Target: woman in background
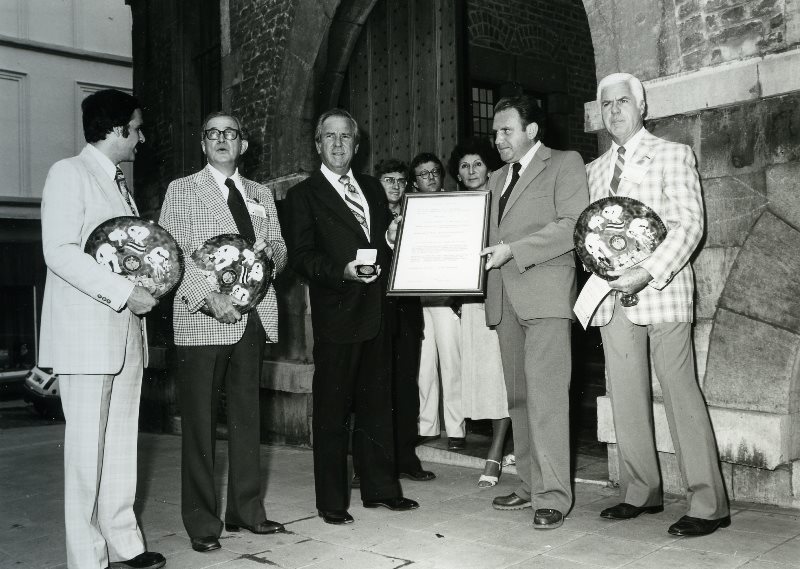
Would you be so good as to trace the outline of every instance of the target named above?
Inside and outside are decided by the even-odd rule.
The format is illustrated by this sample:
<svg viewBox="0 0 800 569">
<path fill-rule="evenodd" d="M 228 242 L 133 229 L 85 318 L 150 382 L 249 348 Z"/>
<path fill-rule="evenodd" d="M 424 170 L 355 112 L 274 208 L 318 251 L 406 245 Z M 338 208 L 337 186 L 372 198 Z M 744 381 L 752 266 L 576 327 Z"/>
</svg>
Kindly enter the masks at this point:
<svg viewBox="0 0 800 569">
<path fill-rule="evenodd" d="M 464 416 L 473 419 L 492 419 L 493 436 L 483 472 L 478 483 L 479 488 L 487 488 L 496 485 L 499 479 L 505 439 L 510 422 L 507 403 L 507 397 L 500 355 L 499 341 L 496 332 L 485 325 L 484 298 L 473 298 L 463 303 L 461 310 L 461 335 L 462 352 L 461 371 L 462 401 Z M 491 174 L 489 165 L 495 161 L 494 152 L 486 139 L 474 137 L 465 140 L 456 146 L 450 157 L 449 168 L 462 190 L 488 190 L 488 180 Z"/>
</svg>

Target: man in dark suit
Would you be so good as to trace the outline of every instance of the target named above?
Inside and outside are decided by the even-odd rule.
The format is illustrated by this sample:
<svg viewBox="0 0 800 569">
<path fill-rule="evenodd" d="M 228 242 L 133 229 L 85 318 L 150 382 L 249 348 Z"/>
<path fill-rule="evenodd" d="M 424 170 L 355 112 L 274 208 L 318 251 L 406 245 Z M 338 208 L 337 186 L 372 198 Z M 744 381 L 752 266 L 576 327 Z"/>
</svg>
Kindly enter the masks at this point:
<svg viewBox="0 0 800 569">
<path fill-rule="evenodd" d="M 315 134 L 316 148 L 322 160 L 321 168 L 289 191 L 286 199 L 288 216 L 287 238 L 291 268 L 309 280 L 312 321 L 314 337 L 313 426 L 314 467 L 317 509 L 324 521 L 333 524 L 351 523 L 353 519 L 347 511 L 350 483 L 347 465 L 350 413 L 354 410 L 353 452 L 359 463 L 362 501 L 365 507 L 386 507 L 393 510 L 417 509 L 417 502 L 402 497 L 395 465 L 391 392 L 391 333 L 385 293 L 386 274 L 392 253 L 388 245 L 390 216 L 383 190 L 375 178 L 353 174 L 349 166 L 358 148 L 359 134 L 357 123 L 345 110 L 333 109 L 319 117 Z M 356 267 L 363 264 L 356 256 L 360 249 L 374 249 L 378 270 L 371 275 L 361 275 Z"/>
<path fill-rule="evenodd" d="M 248 148 L 247 136 L 236 117 L 218 111 L 206 117 L 201 134 L 201 148 L 207 159 L 207 166 L 193 175 L 173 181 L 168 187 L 159 222 L 174 236 L 186 256 L 185 273 L 174 299 L 174 332 L 178 361 L 176 373 L 179 386 L 182 423 L 182 517 L 194 551 L 205 552 L 220 548 L 219 538 L 223 525 L 217 513 L 217 494 L 214 481 L 215 451 L 215 430 L 220 393 L 224 383 L 227 403 L 229 463 L 225 526 L 227 531 L 246 530 L 255 534 L 269 534 L 284 531 L 282 524 L 267 519 L 261 495 L 259 408 L 259 390 L 265 344 L 278 341 L 277 299 L 272 284 L 256 309 L 241 315 L 231 297 L 210 283 L 190 259 L 192 254 L 210 238 L 227 233 L 238 233 L 253 243 L 255 251 L 265 250 L 274 263 L 276 273 L 286 266 L 286 246 L 283 240 L 272 193 L 267 187 L 240 176 L 237 166 L 238 159 Z"/>
<path fill-rule="evenodd" d="M 559 527 L 572 504 L 569 452 L 569 387 L 571 372 L 571 321 L 576 292 L 573 234 L 575 222 L 588 203 L 588 190 L 583 161 L 577 153 L 552 150 L 540 143 L 545 116 L 535 101 L 525 95 L 501 99 L 495 106 L 493 126 L 496 146 L 506 165 L 492 176 L 489 183 L 492 199 L 489 246 L 481 252 L 487 256 L 488 280 L 486 306 L 487 325 L 497 326 L 513 431 L 517 468 L 522 484 L 512 494 L 495 498 L 493 505 L 496 509 L 521 509 L 535 506 L 533 526 L 539 530 Z"/>
</svg>

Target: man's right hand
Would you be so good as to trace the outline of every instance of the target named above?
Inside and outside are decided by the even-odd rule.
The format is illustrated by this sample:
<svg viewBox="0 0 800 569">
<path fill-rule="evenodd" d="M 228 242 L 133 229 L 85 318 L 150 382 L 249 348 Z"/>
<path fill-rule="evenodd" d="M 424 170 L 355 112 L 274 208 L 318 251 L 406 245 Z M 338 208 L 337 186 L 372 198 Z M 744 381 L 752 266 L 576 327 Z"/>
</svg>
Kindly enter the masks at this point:
<svg viewBox="0 0 800 569">
<path fill-rule="evenodd" d="M 375 274 L 371 276 L 359 276 L 356 270 L 356 266 L 364 263 L 355 260 L 348 263 L 345 267 L 343 277 L 346 280 L 360 282 L 367 284 L 376 280 L 380 274 L 380 266 L 378 266 Z"/>
<path fill-rule="evenodd" d="M 130 310 L 135 314 L 140 316 L 149 312 L 159 302 L 144 288 L 137 285 L 133 289 L 128 298 L 126 306 Z"/>
<path fill-rule="evenodd" d="M 229 324 L 235 323 L 241 319 L 241 315 L 234 306 L 230 296 L 216 291 L 209 293 L 205 298 L 205 305 L 215 319 L 222 323 Z"/>
</svg>

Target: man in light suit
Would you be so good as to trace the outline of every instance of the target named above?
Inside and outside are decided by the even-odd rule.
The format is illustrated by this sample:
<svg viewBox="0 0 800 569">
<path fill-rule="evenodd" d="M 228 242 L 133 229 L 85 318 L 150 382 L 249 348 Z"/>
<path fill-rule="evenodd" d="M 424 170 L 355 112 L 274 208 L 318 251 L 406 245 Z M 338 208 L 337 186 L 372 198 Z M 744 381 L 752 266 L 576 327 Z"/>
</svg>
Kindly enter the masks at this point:
<svg viewBox="0 0 800 569">
<path fill-rule="evenodd" d="M 608 382 L 620 459 L 622 503 L 602 511 L 600 516 L 611 519 L 631 519 L 643 514 L 663 511 L 660 475 L 653 432 L 648 338 L 652 362 L 662 389 L 666 414 L 688 496 L 690 512 L 669 528 L 669 534 L 684 536 L 705 535 L 730 524 L 729 507 L 720 471 L 713 431 L 696 377 L 691 327 L 693 316 L 693 274 L 689 261 L 703 234 L 704 214 L 700 183 L 692 150 L 687 146 L 657 138 L 644 129 L 645 98 L 641 82 L 630 74 L 617 73 L 602 79 L 597 90 L 604 125 L 612 138 L 611 149 L 587 166 L 592 201 L 614 195 L 631 197 L 651 207 L 667 225 L 668 235 L 649 258 L 632 268 L 610 273 L 617 278 L 609 283 L 613 291 L 600 305 L 590 324 L 601 327 Z M 638 294 L 638 304 L 627 308 L 620 305 L 620 293 Z"/>
<path fill-rule="evenodd" d="M 317 123 L 315 141 L 322 164 L 311 176 L 290 189 L 287 198 L 289 258 L 292 268 L 308 280 L 314 341 L 313 414 L 313 441 L 316 506 L 324 522 L 332 524 L 350 524 L 354 520 L 347 510 L 350 486 L 347 463 L 350 413 L 354 411 L 353 451 L 358 467 L 363 505 L 368 508 L 384 507 L 396 511 L 418 508 L 416 501 L 402 497 L 395 461 L 392 405 L 391 310 L 385 295 L 386 279 L 391 253 L 388 242 L 393 241 L 398 223 L 392 222 L 384 192 L 376 178 L 352 173 L 350 166 L 358 147 L 359 137 L 358 125 L 350 114 L 340 109 L 333 109 L 322 114 Z M 370 275 L 357 272 L 359 249 L 374 249 L 378 271 Z"/>
<path fill-rule="evenodd" d="M 39 366 L 51 367 L 58 375 L 65 421 L 65 518 L 68 568 L 105 569 L 111 560 L 111 567 L 160 568 L 166 563 L 162 554 L 147 551 L 133 510 L 137 478 L 138 417 L 142 376 L 147 357 L 143 316 L 157 303 L 147 290 L 102 266 L 83 250 L 90 233 L 101 223 L 117 216 L 139 216 L 118 164 L 135 158 L 137 145 L 144 142 L 141 107 L 135 98 L 117 90 L 102 90 L 88 96 L 82 103 L 84 135 L 88 143 L 78 156 L 57 162 L 49 172 L 42 196 L 42 241 L 47 273 L 42 313 Z"/>
<path fill-rule="evenodd" d="M 487 325 L 497 327 L 513 430 L 516 464 L 522 483 L 511 495 L 496 497 L 492 504 L 496 509 L 511 510 L 535 507 L 533 526 L 538 529 L 558 528 L 572 505 L 569 441 L 569 387 L 571 372 L 571 337 L 572 309 L 576 296 L 573 232 L 576 220 L 588 203 L 588 192 L 583 162 L 577 153 L 552 150 L 541 143 L 546 116 L 535 101 L 524 95 L 501 99 L 495 106 L 493 126 L 496 146 L 506 165 L 492 176 L 489 183 L 492 199 L 489 246 L 480 253 L 487 256 L 488 277 L 486 307 Z"/>
<path fill-rule="evenodd" d="M 228 233 L 240 234 L 253 243 L 256 252 L 264 250 L 274 263 L 274 273 L 281 271 L 286 265 L 286 250 L 272 194 L 269 188 L 240 176 L 236 163 L 248 146 L 247 136 L 238 119 L 218 111 L 205 118 L 201 134 L 201 148 L 207 159 L 207 166 L 193 175 L 173 181 L 168 187 L 159 223 L 174 236 L 184 253 L 186 272 L 174 298 L 173 309 L 174 340 L 177 346 L 177 375 L 182 421 L 182 517 L 194 551 L 205 552 L 220 549 L 219 538 L 223 525 L 217 513 L 217 496 L 214 483 L 216 426 L 220 392 L 224 384 L 227 404 L 229 461 L 225 525 L 227 531 L 246 530 L 255 534 L 268 534 L 285 531 L 282 524 L 267 519 L 261 494 L 259 392 L 265 344 L 278 342 L 278 319 L 276 294 L 271 282 L 266 295 L 253 311 L 241 315 L 230 297 L 212 286 L 190 258 L 209 238 Z"/>
</svg>

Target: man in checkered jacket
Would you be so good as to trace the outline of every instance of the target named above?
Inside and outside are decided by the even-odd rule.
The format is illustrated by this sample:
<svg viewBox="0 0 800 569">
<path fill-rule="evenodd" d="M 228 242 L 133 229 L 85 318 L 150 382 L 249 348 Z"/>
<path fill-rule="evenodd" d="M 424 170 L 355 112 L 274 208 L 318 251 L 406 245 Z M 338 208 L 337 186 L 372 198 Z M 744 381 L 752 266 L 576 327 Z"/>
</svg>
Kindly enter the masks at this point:
<svg viewBox="0 0 800 569">
<path fill-rule="evenodd" d="M 201 552 L 218 549 L 222 523 L 216 511 L 217 499 L 214 482 L 215 435 L 219 394 L 224 383 L 227 403 L 229 462 L 225 527 L 227 531 L 247 530 L 258 535 L 283 531 L 283 526 L 266 518 L 260 491 L 259 445 L 260 441 L 259 390 L 265 344 L 278 341 L 278 323 L 276 293 L 271 283 L 267 294 L 254 310 L 240 315 L 229 296 L 216 291 L 191 260 L 191 255 L 211 237 L 235 232 L 254 242 L 256 251 L 265 250 L 274 263 L 276 274 L 286 266 L 287 254 L 271 191 L 262 185 L 242 177 L 237 168 L 238 159 L 247 149 L 248 141 L 238 119 L 223 113 L 212 113 L 204 122 L 200 144 L 208 162 L 207 166 L 193 175 L 173 181 L 167 191 L 159 223 L 175 237 L 185 255 L 185 273 L 174 299 L 174 336 L 177 347 L 177 376 L 179 385 L 182 422 L 182 517 L 193 548 Z"/>
<path fill-rule="evenodd" d="M 729 505 L 720 471 L 714 435 L 695 372 L 691 325 L 693 317 L 693 273 L 689 261 L 703 234 L 704 211 L 696 162 L 690 147 L 655 137 L 642 128 L 645 105 L 643 84 L 631 74 L 617 73 L 601 79 L 597 91 L 603 122 L 612 139 L 611 149 L 587 166 L 591 201 L 614 195 L 631 197 L 651 207 L 667 225 L 667 236 L 650 257 L 634 267 L 609 273 L 617 278 L 609 283 L 613 291 L 600 305 L 590 324 L 601 327 L 609 389 L 620 460 L 621 503 L 600 512 L 602 517 L 612 519 L 631 519 L 643 514 L 663 511 L 661 485 L 652 421 L 652 401 L 648 339 L 652 363 L 662 388 L 666 416 L 686 488 L 690 511 L 667 530 L 674 536 L 704 536 L 730 524 Z M 638 294 L 639 303 L 627 308 L 620 303 L 622 294 Z"/>
</svg>

